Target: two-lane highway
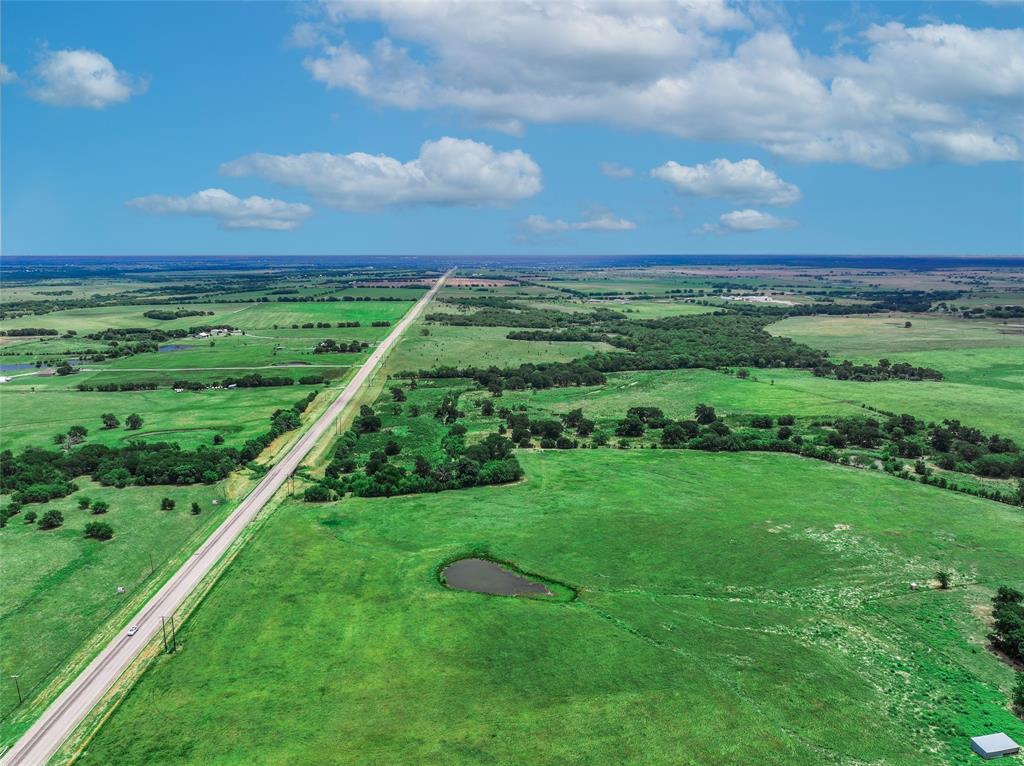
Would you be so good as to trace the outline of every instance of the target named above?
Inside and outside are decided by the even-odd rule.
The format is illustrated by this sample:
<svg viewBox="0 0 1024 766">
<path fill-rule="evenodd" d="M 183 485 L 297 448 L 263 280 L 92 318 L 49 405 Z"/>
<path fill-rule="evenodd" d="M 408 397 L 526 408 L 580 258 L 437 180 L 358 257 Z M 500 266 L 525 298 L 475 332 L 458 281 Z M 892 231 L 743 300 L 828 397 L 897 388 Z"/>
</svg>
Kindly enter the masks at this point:
<svg viewBox="0 0 1024 766">
<path fill-rule="evenodd" d="M 454 269 L 442 276 L 402 319 L 376 348 L 338 397 L 205 542 L 144 606 L 130 624 L 139 626 L 137 634 L 130 637 L 122 630 L 62 693 L 0 761 L 0 766 L 33 766 L 45 764 L 161 628 L 161 618 L 171 616 L 229 548 L 247 524 L 251 522 L 298 466 L 302 460 L 359 392 L 404 332 L 441 288 Z"/>
</svg>

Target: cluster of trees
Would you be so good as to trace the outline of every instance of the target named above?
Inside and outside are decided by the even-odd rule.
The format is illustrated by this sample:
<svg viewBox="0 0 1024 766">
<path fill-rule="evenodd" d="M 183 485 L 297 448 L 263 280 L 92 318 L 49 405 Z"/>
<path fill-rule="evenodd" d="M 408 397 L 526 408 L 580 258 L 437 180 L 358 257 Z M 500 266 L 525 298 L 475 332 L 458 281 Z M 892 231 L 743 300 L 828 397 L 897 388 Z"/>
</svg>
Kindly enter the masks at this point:
<svg viewBox="0 0 1024 766">
<path fill-rule="evenodd" d="M 195 316 L 211 316 L 215 313 L 211 311 L 182 309 L 172 310 L 158 310 L 150 310 L 143 313 L 144 317 L 155 320 L 164 321 Z"/>
<path fill-rule="evenodd" d="M 514 368 L 499 368 L 495 366 L 487 368 L 470 367 L 466 368 L 440 367 L 415 373 L 416 377 L 429 378 L 471 378 L 497 396 L 504 390 L 544 389 L 553 387 L 602 385 L 606 379 L 602 373 L 583 361 L 565 363 L 557 362 L 532 364 L 527 363 Z"/>
<path fill-rule="evenodd" d="M 371 326 L 376 328 L 391 327 L 391 322 L 387 320 L 376 320 L 371 322 Z"/>
<path fill-rule="evenodd" d="M 15 328 L 4 330 L 0 330 L 0 337 L 5 336 L 16 337 L 39 336 L 55 336 L 60 334 L 57 330 L 45 328 L 40 328 L 26 327 L 24 328 Z"/>
<path fill-rule="evenodd" d="M 917 459 L 929 457 L 940 469 L 974 474 L 982 477 L 1007 479 L 1024 476 L 1024 458 L 1014 440 L 997 435 L 985 435 L 978 429 L 964 425 L 957 420 L 947 419 L 937 424 L 928 424 L 907 414 L 899 415 L 891 414 L 883 422 L 876 418 L 837 418 L 828 422 L 834 430 L 828 437 L 828 443 L 835 448 L 850 446 L 873 449 L 883 447 L 888 455 L 896 458 Z M 921 470 L 920 475 L 926 475 L 929 471 Z"/>
<path fill-rule="evenodd" d="M 326 501 L 349 492 L 359 496 L 390 496 L 513 482 L 523 477 L 522 469 L 513 454 L 513 442 L 502 433 L 491 433 L 479 443 L 466 446 L 466 427 L 456 421 L 465 415 L 458 407 L 457 395 L 446 393 L 435 412 L 435 417 L 448 426 L 441 439 L 441 459 L 433 463 L 422 455 L 413 455 L 412 466 L 399 464 L 393 459 L 402 453 L 402 447 L 395 439 L 388 439 L 383 448 L 370 451 L 360 471 L 358 459 L 361 437 L 381 431 L 381 420 L 371 407 L 364 405 L 352 427 L 338 439 L 323 481 L 305 491 L 304 498 L 312 502 Z M 399 403 L 407 398 L 399 386 L 391 389 L 392 400 Z M 410 414 L 416 416 L 419 412 L 419 406 L 410 409 Z"/>
<path fill-rule="evenodd" d="M 523 449 L 533 447 L 535 438 L 540 447 L 546 449 L 575 449 L 580 443 L 572 436 L 583 437 L 591 436 L 594 432 L 596 425 L 592 420 L 585 418 L 581 409 L 575 409 L 557 419 L 549 418 L 532 419 L 522 410 L 515 412 L 503 407 L 497 414 L 505 420 L 504 432 L 509 434 L 512 441 Z M 602 437 L 595 437 L 595 441 L 602 442 Z"/>
<path fill-rule="evenodd" d="M 989 635 L 989 639 L 995 647 L 1017 662 L 1024 662 L 1024 593 L 1006 586 L 1001 586 L 993 598 L 993 631 Z M 1018 702 L 1024 706 L 1024 699 Z"/>
<path fill-rule="evenodd" d="M 264 376 L 258 373 L 252 373 L 239 377 L 226 377 L 219 385 L 223 387 L 246 388 L 278 387 L 294 385 L 296 381 L 290 377 L 278 376 Z M 171 384 L 170 388 L 194 391 L 204 390 L 214 385 L 218 385 L 198 381 L 178 380 Z M 316 385 L 324 382 L 324 376 L 319 373 L 299 377 L 298 383 L 305 385 Z"/>
<path fill-rule="evenodd" d="M 979 319 L 983 318 L 996 319 L 1017 319 L 1024 318 L 1024 306 L 1018 305 L 1004 305 L 989 308 L 979 307 L 966 308 L 961 310 L 960 316 L 965 319 Z"/>
<path fill-rule="evenodd" d="M 841 380 L 866 381 L 874 381 L 895 379 L 920 381 L 925 380 L 943 380 L 943 374 L 937 370 L 926 367 L 917 367 L 904 362 L 893 363 L 886 359 L 880 359 L 876 365 L 855 365 L 847 360 L 837 364 L 827 360 L 813 370 L 814 375 L 821 377 L 831 377 Z"/>
<path fill-rule="evenodd" d="M 521 306 L 503 298 L 466 298 L 455 301 L 446 299 L 446 302 L 456 302 L 464 306 L 480 306 L 479 310 L 469 314 L 431 313 L 425 318 L 429 321 L 456 326 L 489 326 L 546 329 L 550 330 L 578 326 L 589 326 L 598 323 L 610 323 L 625 319 L 625 315 L 602 307 L 589 312 L 570 312 Z M 479 302 L 474 304 L 469 302 L 474 300 Z"/>
<path fill-rule="evenodd" d="M 314 349 L 314 354 L 331 353 L 356 353 L 368 348 L 369 344 L 366 342 L 354 340 L 348 342 L 344 341 L 339 342 L 333 339 L 325 339 L 318 344 Z"/>
<path fill-rule="evenodd" d="M 508 332 L 507 338 L 519 340 L 567 342 L 603 342 L 624 350 L 585 357 L 569 364 L 587 367 L 599 373 L 633 370 L 655 370 L 693 368 L 717 369 L 733 366 L 770 368 L 777 367 L 812 369 L 817 375 L 864 381 L 892 379 L 921 380 L 941 380 L 943 375 L 936 370 L 883 360 L 876 365 L 854 365 L 848 361 L 833 363 L 824 351 L 769 333 L 766 328 L 776 317 L 757 310 L 718 311 L 703 315 L 666 317 L 658 319 L 632 320 L 617 312 L 602 309 L 588 313 L 575 313 L 547 310 L 506 308 L 507 298 L 476 299 L 485 307 L 471 314 L 431 314 L 427 319 L 457 325 L 476 325 L 536 328 Z M 461 375 L 480 379 L 480 375 L 457 371 Z M 574 381 L 551 385 L 580 385 Z M 515 388 L 506 384 L 501 388 Z"/>
<path fill-rule="evenodd" d="M 519 480 L 523 474 L 522 468 L 512 453 L 513 445 L 510 439 L 498 434 L 490 434 L 481 442 L 467 447 L 464 442 L 466 430 L 460 423 L 449 428 L 442 441 L 446 458 L 434 464 L 420 454 L 415 457 L 414 468 L 410 470 L 390 460 L 401 451 L 396 442 L 390 442 L 385 449 L 371 452 L 362 471 L 357 471 L 354 455 L 356 434 L 340 440 L 320 488 L 311 488 L 304 494 L 307 500 L 330 500 L 334 494 L 348 492 L 365 497 L 401 495 L 507 483 Z"/>
<path fill-rule="evenodd" d="M 123 382 L 101 383 L 93 384 L 81 383 L 76 386 L 76 390 L 83 391 L 116 392 L 148 390 L 155 390 L 159 385 L 155 382 L 146 382 L 124 381 Z"/>
</svg>

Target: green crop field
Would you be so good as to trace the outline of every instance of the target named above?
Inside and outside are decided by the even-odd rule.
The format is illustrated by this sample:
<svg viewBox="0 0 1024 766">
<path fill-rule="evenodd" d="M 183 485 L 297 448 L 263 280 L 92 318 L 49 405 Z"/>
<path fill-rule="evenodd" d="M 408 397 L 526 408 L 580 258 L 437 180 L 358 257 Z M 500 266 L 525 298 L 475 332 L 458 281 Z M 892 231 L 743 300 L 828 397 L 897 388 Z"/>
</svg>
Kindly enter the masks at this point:
<svg viewBox="0 0 1024 766">
<path fill-rule="evenodd" d="M 1022 582 L 1024 523 L 1018 509 L 794 457 L 610 450 L 524 454 L 527 480 L 512 486 L 398 498 L 282 507 L 234 565 L 182 633 L 182 651 L 163 658 L 146 674 L 89 746 L 81 763 L 571 763 L 949 764 L 974 762 L 965 738 L 976 731 L 1001 730 L 1021 739 L 1024 726 L 1004 708 L 1012 671 L 978 647 L 984 627 L 970 618 L 998 583 Z M 445 590 L 435 572 L 445 559 L 473 552 L 488 554 L 578 590 L 575 602 L 548 603 Z M 910 581 L 926 582 L 938 567 L 953 572 L 955 588 L 909 592 Z"/>
</svg>

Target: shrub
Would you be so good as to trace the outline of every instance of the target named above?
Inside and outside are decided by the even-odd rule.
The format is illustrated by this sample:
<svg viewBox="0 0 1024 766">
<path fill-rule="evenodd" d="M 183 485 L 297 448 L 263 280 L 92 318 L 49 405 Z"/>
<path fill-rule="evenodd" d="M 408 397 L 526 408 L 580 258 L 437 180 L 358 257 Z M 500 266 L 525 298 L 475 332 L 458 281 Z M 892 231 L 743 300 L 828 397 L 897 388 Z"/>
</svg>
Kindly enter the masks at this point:
<svg viewBox="0 0 1024 766">
<path fill-rule="evenodd" d="M 161 510 L 172 510 L 176 507 L 176 502 L 172 499 L 165 496 L 161 501 L 160 506 Z"/>
<path fill-rule="evenodd" d="M 325 486 L 319 484 L 306 488 L 303 494 L 303 498 L 305 502 L 327 502 L 333 499 L 331 491 Z"/>
<path fill-rule="evenodd" d="M 50 510 L 43 514 L 38 523 L 38 528 L 42 530 L 49 530 L 62 526 L 64 522 L 64 518 L 61 512 L 57 510 Z"/>
<path fill-rule="evenodd" d="M 200 505 L 196 502 L 192 502 L 190 511 L 192 515 L 199 515 L 201 511 Z"/>
<path fill-rule="evenodd" d="M 113 529 L 109 524 L 102 522 L 89 522 L 84 529 L 84 535 L 86 539 L 107 540 L 113 538 Z"/>
<path fill-rule="evenodd" d="M 25 514 L 25 518 L 24 520 L 26 524 L 30 524 L 35 522 L 38 517 L 37 511 L 29 511 Z"/>
<path fill-rule="evenodd" d="M 109 504 L 104 501 L 95 501 L 92 505 L 91 513 L 95 515 L 105 514 L 109 509 Z"/>
</svg>

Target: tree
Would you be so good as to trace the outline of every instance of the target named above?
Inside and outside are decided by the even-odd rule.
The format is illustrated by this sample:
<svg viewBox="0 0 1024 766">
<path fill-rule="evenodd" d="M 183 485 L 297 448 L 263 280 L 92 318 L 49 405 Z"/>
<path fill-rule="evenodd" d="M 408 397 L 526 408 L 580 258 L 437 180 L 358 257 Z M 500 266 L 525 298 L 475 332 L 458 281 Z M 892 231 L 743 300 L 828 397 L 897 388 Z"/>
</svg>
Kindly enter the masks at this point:
<svg viewBox="0 0 1024 766">
<path fill-rule="evenodd" d="M 78 509 L 83 510 L 88 509 L 91 503 L 91 499 L 85 496 L 78 498 Z"/>
<path fill-rule="evenodd" d="M 618 424 L 615 431 L 616 435 L 622 437 L 638 437 L 644 435 L 645 427 L 640 418 L 635 415 L 629 415 Z"/>
<path fill-rule="evenodd" d="M 126 428 L 130 430 L 137 430 L 141 428 L 144 421 L 138 414 L 134 413 L 126 417 Z"/>
<path fill-rule="evenodd" d="M 109 504 L 105 501 L 97 501 L 92 504 L 91 514 L 98 515 L 105 514 L 109 509 Z"/>
<path fill-rule="evenodd" d="M 225 440 L 223 435 L 219 433 L 214 435 L 213 440 L 213 445 L 223 445 Z"/>
<path fill-rule="evenodd" d="M 389 440 L 386 444 L 384 450 L 385 454 L 389 456 L 394 456 L 400 454 L 401 450 L 400 446 L 397 442 L 393 440 Z"/>
<path fill-rule="evenodd" d="M 313 486 L 306 488 L 303 494 L 303 498 L 305 502 L 327 502 L 332 500 L 332 493 L 327 487 L 318 484 Z"/>
<path fill-rule="evenodd" d="M 120 424 L 119 419 L 112 413 L 103 413 L 101 417 L 104 429 L 112 429 L 117 428 Z"/>
<path fill-rule="evenodd" d="M 904 324 L 904 328 L 911 328 L 912 326 L 912 322 L 910 321 L 906 321 Z"/>
<path fill-rule="evenodd" d="M 1013 704 L 1018 711 L 1024 712 L 1024 671 L 1018 671 L 1016 674 L 1016 682 L 1013 689 L 1012 696 L 1012 700 Z"/>
<path fill-rule="evenodd" d="M 202 512 L 198 502 L 191 502 L 191 515 L 198 515 Z"/>
<path fill-rule="evenodd" d="M 62 526 L 64 522 L 64 518 L 61 512 L 57 510 L 49 510 L 43 514 L 38 523 L 38 528 L 42 530 L 49 530 Z"/>
<path fill-rule="evenodd" d="M 420 454 L 415 457 L 415 464 L 414 473 L 421 478 L 426 478 L 430 476 L 431 472 L 431 466 L 428 460 Z"/>
<path fill-rule="evenodd" d="M 494 416 L 494 407 L 493 403 L 489 400 L 484 400 L 481 406 L 481 415 L 487 417 Z"/>
<path fill-rule="evenodd" d="M 84 536 L 88 539 L 94 539 L 102 541 L 111 539 L 113 536 L 113 529 L 109 524 L 102 522 L 89 522 L 84 529 Z"/>
<path fill-rule="evenodd" d="M 161 510 L 172 510 L 176 507 L 176 502 L 172 499 L 165 496 L 161 501 L 160 506 Z"/>
<path fill-rule="evenodd" d="M 84 440 L 88 433 L 88 429 L 80 425 L 74 425 L 69 428 L 66 437 L 71 444 L 77 444 Z"/>
<path fill-rule="evenodd" d="M 741 368 L 736 373 L 737 377 L 741 379 L 748 379 L 750 375 L 749 369 Z"/>
<path fill-rule="evenodd" d="M 402 402 L 406 401 L 406 395 L 402 389 L 397 386 L 393 386 L 390 390 L 394 402 Z"/>
<path fill-rule="evenodd" d="M 714 408 L 708 405 L 702 404 L 698 404 L 695 409 L 696 417 L 696 421 L 703 426 L 709 424 L 717 419 L 717 416 Z"/>
<path fill-rule="evenodd" d="M 949 589 L 951 581 L 951 577 L 950 573 L 944 570 L 936 571 L 935 578 L 939 582 L 940 589 L 944 590 Z"/>
<path fill-rule="evenodd" d="M 24 520 L 26 524 L 30 524 L 35 522 L 38 517 L 37 511 L 29 511 L 25 514 L 25 518 Z"/>
</svg>

